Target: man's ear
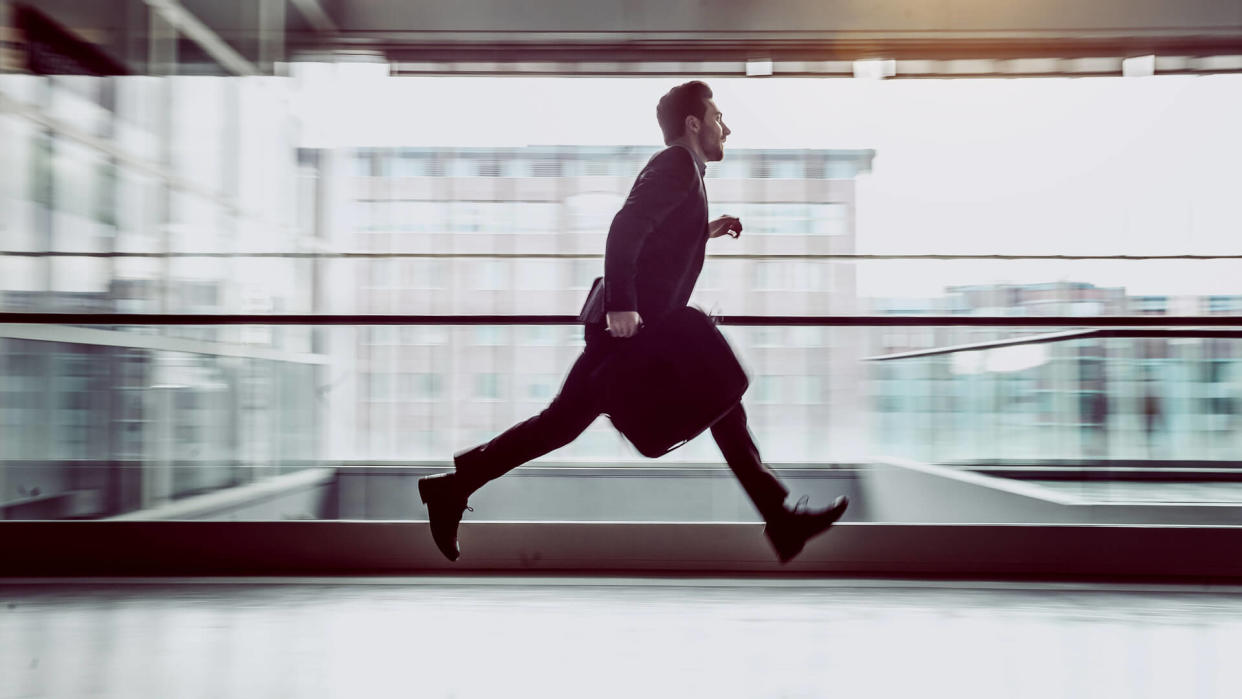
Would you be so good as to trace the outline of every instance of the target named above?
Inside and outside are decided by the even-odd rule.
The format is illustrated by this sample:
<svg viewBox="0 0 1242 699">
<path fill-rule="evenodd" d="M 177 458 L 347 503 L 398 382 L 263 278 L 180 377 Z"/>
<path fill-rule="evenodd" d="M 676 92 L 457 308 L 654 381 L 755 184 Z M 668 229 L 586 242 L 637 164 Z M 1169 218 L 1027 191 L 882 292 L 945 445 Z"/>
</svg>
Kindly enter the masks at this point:
<svg viewBox="0 0 1242 699">
<path fill-rule="evenodd" d="M 687 115 L 685 123 L 685 129 L 687 133 L 697 133 L 701 128 L 701 120 L 693 115 Z"/>
</svg>

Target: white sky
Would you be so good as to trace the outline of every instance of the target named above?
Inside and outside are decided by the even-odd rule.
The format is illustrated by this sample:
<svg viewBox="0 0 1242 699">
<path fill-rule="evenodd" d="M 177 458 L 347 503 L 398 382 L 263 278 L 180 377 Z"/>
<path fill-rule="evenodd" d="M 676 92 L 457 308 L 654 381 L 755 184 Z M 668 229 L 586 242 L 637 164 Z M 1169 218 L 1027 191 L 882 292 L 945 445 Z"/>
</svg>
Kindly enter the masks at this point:
<svg viewBox="0 0 1242 699">
<path fill-rule="evenodd" d="M 874 148 L 874 172 L 858 179 L 858 253 L 1240 254 L 1242 234 L 1242 75 L 1152 77 L 906 80 L 743 78 L 710 80 L 717 102 L 733 132 L 726 147 L 747 148 Z M 660 135 L 654 117 L 654 103 L 678 80 L 663 78 L 389 78 L 356 66 L 306 66 L 296 103 L 306 146 L 388 146 L 659 145 Z M 935 294 L 947 284 L 1068 279 L 1128 287 L 1132 293 L 1175 294 L 1242 293 L 1242 263 L 1119 262 L 1029 263 L 874 262 L 860 267 L 860 294 L 896 296 Z"/>
</svg>

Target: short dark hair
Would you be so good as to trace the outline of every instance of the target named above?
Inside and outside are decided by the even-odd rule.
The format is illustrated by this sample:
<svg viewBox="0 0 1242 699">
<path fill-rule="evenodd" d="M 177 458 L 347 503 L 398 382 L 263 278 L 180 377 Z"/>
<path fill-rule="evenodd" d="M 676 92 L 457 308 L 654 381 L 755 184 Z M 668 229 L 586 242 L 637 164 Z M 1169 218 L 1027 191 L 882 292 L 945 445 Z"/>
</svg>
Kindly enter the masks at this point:
<svg viewBox="0 0 1242 699">
<path fill-rule="evenodd" d="M 659 101 L 656 112 L 657 119 L 663 134 L 666 146 L 681 137 L 685 131 L 685 118 L 692 115 L 702 120 L 706 114 L 706 101 L 714 96 L 710 87 L 702 81 L 694 80 L 677 86 L 669 90 Z"/>
</svg>

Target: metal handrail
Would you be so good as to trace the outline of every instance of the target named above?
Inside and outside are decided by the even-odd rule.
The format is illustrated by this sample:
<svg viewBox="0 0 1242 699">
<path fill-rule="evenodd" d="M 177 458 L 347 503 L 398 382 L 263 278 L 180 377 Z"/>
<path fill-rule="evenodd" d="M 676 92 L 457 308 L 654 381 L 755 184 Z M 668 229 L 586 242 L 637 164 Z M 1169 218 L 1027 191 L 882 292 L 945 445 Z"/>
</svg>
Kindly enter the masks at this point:
<svg viewBox="0 0 1242 699">
<path fill-rule="evenodd" d="M 863 358 L 863 361 L 884 361 L 949 354 L 964 351 L 976 351 L 1008 347 L 1051 343 L 1069 340 L 1112 338 L 1185 339 L 1242 339 L 1242 329 L 1198 329 L 1190 330 L 1155 328 L 1117 328 L 1112 329 L 1077 330 L 1043 335 L 1028 336 L 903 352 Z"/>
<path fill-rule="evenodd" d="M 603 259 L 603 252 L 440 252 L 295 251 L 291 252 L 263 251 L 220 252 L 216 251 L 36 251 L 0 250 L 0 256 L 40 258 L 219 258 L 292 259 L 391 259 L 414 258 L 441 259 Z M 938 253 L 709 253 L 706 257 L 716 259 L 771 260 L 939 261 L 1207 261 L 1242 260 L 1242 254 L 963 254 Z"/>
<path fill-rule="evenodd" d="M 527 325 L 574 325 L 580 322 L 576 315 L 490 314 L 439 314 L 435 315 L 379 314 L 180 314 L 166 313 L 0 312 L 0 324 L 135 325 Z M 713 317 L 722 325 L 751 326 L 920 327 L 948 326 L 990 327 L 1107 328 L 1242 328 L 1242 315 L 1178 316 L 1018 316 L 974 315 L 887 315 L 718 315 Z"/>
</svg>

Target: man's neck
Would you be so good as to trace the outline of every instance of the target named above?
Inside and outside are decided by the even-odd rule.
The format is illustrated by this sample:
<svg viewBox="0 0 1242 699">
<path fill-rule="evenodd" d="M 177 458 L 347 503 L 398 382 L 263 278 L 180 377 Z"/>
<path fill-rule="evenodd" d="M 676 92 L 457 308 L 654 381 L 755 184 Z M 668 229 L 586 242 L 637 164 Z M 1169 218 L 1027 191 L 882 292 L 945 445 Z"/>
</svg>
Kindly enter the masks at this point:
<svg viewBox="0 0 1242 699">
<path fill-rule="evenodd" d="M 705 155 L 698 146 L 698 144 L 694 139 L 684 136 L 678 139 L 669 144 L 683 147 L 690 151 L 701 174 L 705 172 L 706 160 Z"/>
</svg>

